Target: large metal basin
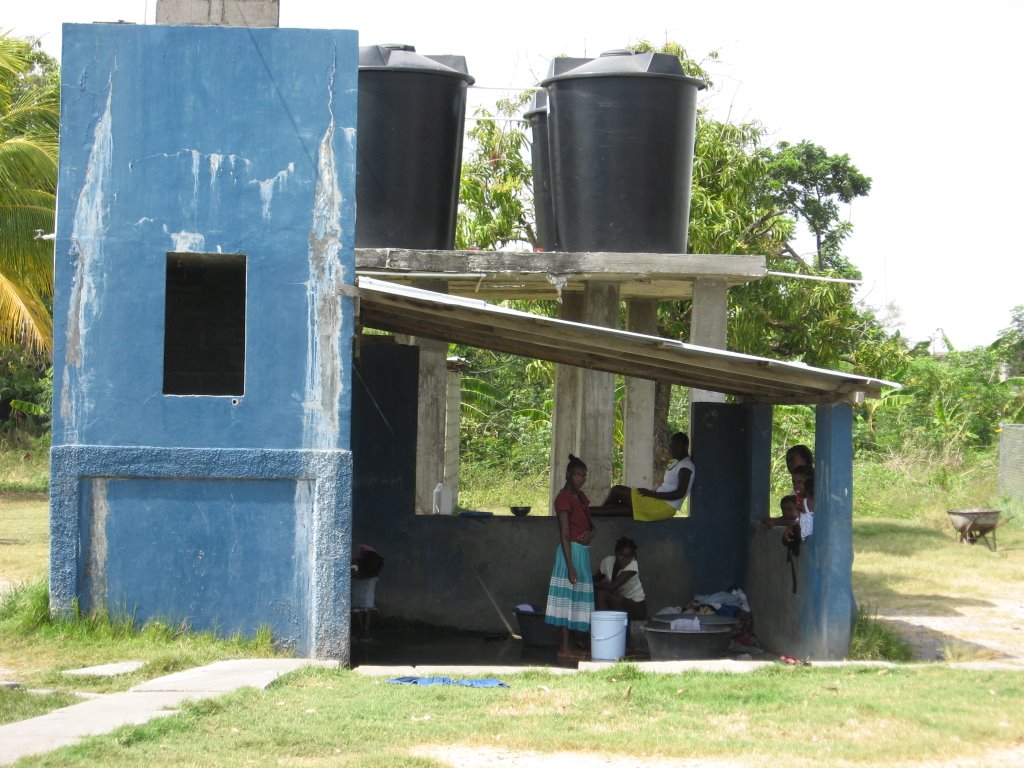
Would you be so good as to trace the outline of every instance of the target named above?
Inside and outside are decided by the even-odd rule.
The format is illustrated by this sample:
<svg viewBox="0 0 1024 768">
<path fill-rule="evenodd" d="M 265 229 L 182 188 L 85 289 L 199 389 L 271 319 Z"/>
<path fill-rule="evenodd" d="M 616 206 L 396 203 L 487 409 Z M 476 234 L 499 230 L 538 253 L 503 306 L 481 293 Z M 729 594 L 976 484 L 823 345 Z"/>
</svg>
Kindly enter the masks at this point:
<svg viewBox="0 0 1024 768">
<path fill-rule="evenodd" d="M 710 659 L 723 658 L 727 656 L 733 630 L 732 626 L 723 625 L 705 627 L 698 631 L 692 630 L 679 630 L 663 629 L 647 626 L 645 630 L 651 659 L 656 661 Z"/>
</svg>

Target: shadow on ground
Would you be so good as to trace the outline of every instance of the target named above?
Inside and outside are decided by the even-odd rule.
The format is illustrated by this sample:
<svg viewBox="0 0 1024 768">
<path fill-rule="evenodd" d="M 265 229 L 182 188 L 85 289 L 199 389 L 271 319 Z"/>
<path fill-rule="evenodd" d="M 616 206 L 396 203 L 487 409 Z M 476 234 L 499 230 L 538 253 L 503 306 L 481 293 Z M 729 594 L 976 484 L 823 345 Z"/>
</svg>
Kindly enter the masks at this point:
<svg viewBox="0 0 1024 768">
<path fill-rule="evenodd" d="M 370 665 L 420 666 L 431 665 L 528 666 L 556 666 L 556 648 L 531 647 L 505 633 L 479 633 L 427 626 L 410 625 L 400 622 L 383 620 L 373 625 L 370 640 L 353 639 L 351 647 L 351 666 Z"/>
<path fill-rule="evenodd" d="M 880 615 L 879 620 L 895 631 L 910 644 L 914 652 L 914 659 L 922 661 L 959 661 L 1008 659 L 1012 656 L 982 644 L 964 640 L 958 637 L 919 624 Z"/>
</svg>

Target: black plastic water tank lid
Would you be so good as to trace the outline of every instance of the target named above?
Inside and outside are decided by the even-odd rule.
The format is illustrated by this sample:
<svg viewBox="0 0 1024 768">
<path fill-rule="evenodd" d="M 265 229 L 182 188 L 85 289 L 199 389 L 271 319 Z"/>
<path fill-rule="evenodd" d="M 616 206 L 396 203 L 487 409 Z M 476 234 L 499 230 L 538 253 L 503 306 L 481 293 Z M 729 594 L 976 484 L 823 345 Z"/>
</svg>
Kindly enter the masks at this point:
<svg viewBox="0 0 1024 768">
<path fill-rule="evenodd" d="M 707 87 L 703 80 L 686 75 L 678 58 L 672 54 L 660 53 L 634 53 L 626 49 L 615 49 L 602 53 L 600 57 L 563 72 L 551 75 L 540 83 L 544 88 L 555 82 L 571 79 L 599 77 L 654 77 L 674 79 L 687 82 L 701 90 Z"/>
<path fill-rule="evenodd" d="M 539 115 L 546 115 L 548 112 L 548 101 L 546 91 L 542 89 L 538 89 L 534 94 L 529 109 L 523 113 L 523 118 L 530 122 L 532 117 Z"/>
<path fill-rule="evenodd" d="M 465 57 L 456 55 L 423 55 L 416 53 L 414 46 L 402 44 L 381 44 L 383 45 L 363 46 L 359 47 L 359 71 L 414 72 L 460 78 L 472 86 L 476 79 L 469 75 Z"/>
</svg>

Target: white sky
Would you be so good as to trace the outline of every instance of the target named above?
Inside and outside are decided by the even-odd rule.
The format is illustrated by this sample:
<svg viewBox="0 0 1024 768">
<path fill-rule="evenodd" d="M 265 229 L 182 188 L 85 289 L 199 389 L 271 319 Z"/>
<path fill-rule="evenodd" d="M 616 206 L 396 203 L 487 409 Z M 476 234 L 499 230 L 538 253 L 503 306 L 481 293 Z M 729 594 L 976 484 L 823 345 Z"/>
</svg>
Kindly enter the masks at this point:
<svg viewBox="0 0 1024 768">
<path fill-rule="evenodd" d="M 642 39 L 680 42 L 695 59 L 717 49 L 722 59 L 707 66 L 718 87 L 703 103 L 715 117 L 760 120 L 770 131 L 770 141 L 807 139 L 850 158 L 873 182 L 872 192 L 848 211 L 856 231 L 844 250 L 864 272 L 863 301 L 878 309 L 897 306 L 903 332 L 913 341 L 927 340 L 943 329 L 958 349 L 988 344 L 1009 324 L 1012 307 L 1024 303 L 1024 241 L 1016 228 L 1024 208 L 1024 161 L 1019 136 L 1024 117 L 1019 81 L 1024 72 L 1024 1 L 818 0 L 682 0 L 617 3 L 520 0 L 503 4 L 484 0 L 327 2 L 323 0 L 281 0 L 281 27 L 356 28 L 362 45 L 390 42 L 410 43 L 426 54 L 463 54 L 479 86 L 524 88 L 545 74 L 549 58 L 559 55 L 589 56 Z M 62 22 L 118 21 L 153 23 L 156 0 L 4 0 L 0 29 L 17 35 L 42 37 L 45 50 L 59 58 Z M 488 104 L 499 92 L 474 90 L 470 101 Z"/>
</svg>

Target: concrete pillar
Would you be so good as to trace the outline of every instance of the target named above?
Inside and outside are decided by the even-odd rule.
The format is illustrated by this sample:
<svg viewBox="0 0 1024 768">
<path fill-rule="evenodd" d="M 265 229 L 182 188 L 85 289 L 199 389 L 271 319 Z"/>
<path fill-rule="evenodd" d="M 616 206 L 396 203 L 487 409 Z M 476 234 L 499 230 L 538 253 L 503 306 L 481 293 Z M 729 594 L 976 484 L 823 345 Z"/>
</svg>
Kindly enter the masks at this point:
<svg viewBox="0 0 1024 768">
<path fill-rule="evenodd" d="M 727 345 L 727 322 L 728 288 L 725 280 L 718 278 L 697 278 L 693 285 L 690 343 L 717 349 L 725 349 Z M 690 406 L 697 402 L 725 402 L 725 394 L 697 389 L 690 389 Z"/>
<path fill-rule="evenodd" d="M 615 378 L 613 374 L 585 369 L 581 371 L 579 455 L 587 465 L 589 471 L 586 491 L 594 504 L 601 504 L 612 484 L 612 451 L 614 435 L 614 394 Z M 585 287 L 583 306 L 583 323 L 613 328 L 618 326 L 619 312 L 619 287 L 616 283 L 591 281 Z"/>
<path fill-rule="evenodd" d="M 655 381 L 626 377 L 626 402 L 624 432 L 624 484 L 633 487 L 657 487 L 654 476 L 655 392 Z M 627 330 L 648 335 L 657 335 L 657 300 L 634 300 L 627 301 Z"/>
<path fill-rule="evenodd" d="M 156 23 L 162 25 L 215 25 L 239 27 L 279 27 L 279 0 L 156 0 Z"/>
<path fill-rule="evenodd" d="M 800 561 L 803 596 L 800 606 L 800 622 L 807 644 L 803 654 L 810 658 L 835 660 L 844 658 L 848 652 L 855 605 L 852 587 L 852 466 L 853 460 L 852 439 L 853 413 L 850 404 L 816 405 L 815 474 L 815 504 L 814 531 L 801 548 Z"/>
<path fill-rule="evenodd" d="M 447 358 L 447 385 L 444 454 L 443 482 L 451 490 L 453 510 L 457 507 L 460 463 L 459 459 L 461 415 L 461 379 L 466 360 L 459 358 Z"/>
<path fill-rule="evenodd" d="M 448 396 L 448 342 L 409 336 L 408 341 L 420 348 L 418 387 L 415 508 L 416 514 L 431 514 L 433 507 L 433 491 L 437 484 L 444 481 L 445 460 L 446 407 Z M 447 293 L 447 282 L 439 279 L 424 279 L 415 281 L 416 287 L 443 293 Z"/>
<path fill-rule="evenodd" d="M 578 453 L 580 404 L 580 368 L 562 364 L 556 364 L 555 369 L 550 467 L 550 491 L 549 498 L 552 503 L 555 496 L 564 485 L 565 479 L 565 469 L 569 453 Z M 583 295 L 575 294 L 563 294 L 558 314 L 559 319 L 581 322 L 583 315 Z"/>
</svg>

